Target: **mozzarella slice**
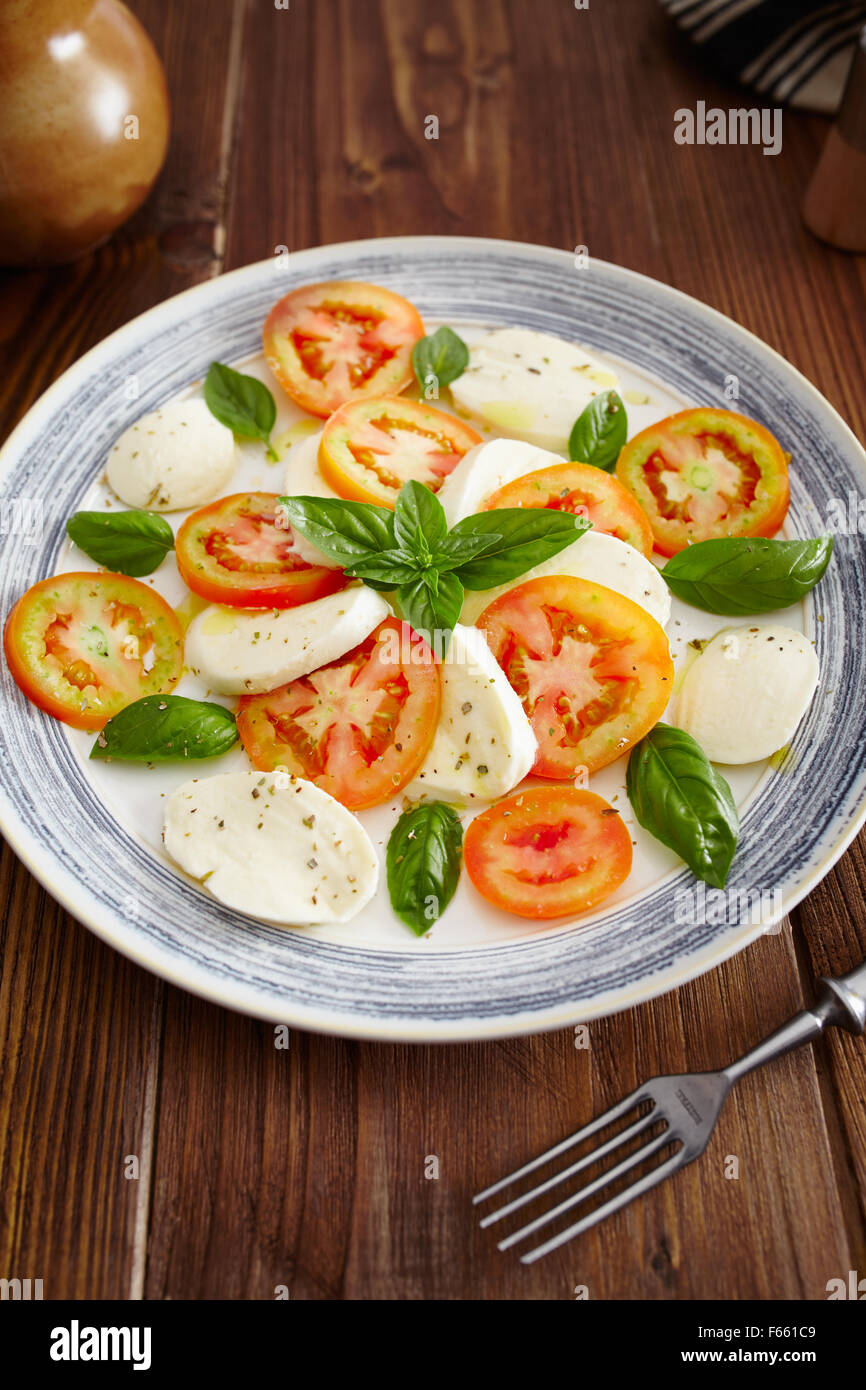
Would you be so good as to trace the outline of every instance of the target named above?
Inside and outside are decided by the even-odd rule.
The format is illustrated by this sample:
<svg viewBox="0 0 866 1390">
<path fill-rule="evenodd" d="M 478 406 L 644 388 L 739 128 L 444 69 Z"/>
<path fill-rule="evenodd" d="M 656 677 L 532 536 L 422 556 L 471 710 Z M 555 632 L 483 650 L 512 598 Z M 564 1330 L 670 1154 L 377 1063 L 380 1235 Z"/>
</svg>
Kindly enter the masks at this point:
<svg viewBox="0 0 866 1390">
<path fill-rule="evenodd" d="M 293 445 L 289 452 L 285 474 L 285 491 L 287 496 L 310 496 L 332 498 L 339 496 L 325 481 L 318 468 L 318 452 L 322 431 L 320 430 L 314 434 Z M 341 566 L 292 528 L 292 547 L 306 563 L 337 569 Z"/>
<path fill-rule="evenodd" d="M 477 445 L 468 451 L 444 481 L 437 495 L 445 511 L 448 524 L 452 526 L 462 519 L 479 511 L 492 494 L 505 485 L 529 473 L 565 462 L 564 458 L 521 441 L 509 439 L 499 439 Z"/>
<path fill-rule="evenodd" d="M 474 623 L 485 607 L 505 592 L 526 580 L 553 575 L 566 575 L 594 581 L 623 595 L 642 607 L 664 628 L 670 616 L 671 604 L 669 591 L 660 571 L 633 547 L 613 536 L 590 530 L 558 554 L 511 582 L 486 591 L 466 591 L 461 617 L 462 623 Z"/>
<path fill-rule="evenodd" d="M 470 348 L 469 366 L 450 387 L 456 406 L 500 433 L 564 454 L 575 421 L 593 396 L 606 389 L 618 387 L 618 378 L 611 368 L 575 345 L 553 336 L 518 327 L 495 331 Z"/>
<path fill-rule="evenodd" d="M 717 634 L 686 672 L 676 703 L 676 723 L 699 743 L 711 761 L 726 764 L 745 764 L 769 757 L 789 741 L 807 709 L 818 683 L 819 665 L 812 643 L 800 632 L 774 623 L 757 626 L 729 629 Z"/>
<path fill-rule="evenodd" d="M 428 789 L 470 799 L 491 799 L 509 792 L 530 772 L 536 756 L 537 742 L 520 700 L 490 651 L 484 635 L 478 629 L 457 624 L 440 670 L 442 700 L 440 717 L 434 740 L 409 795 Z"/>
<path fill-rule="evenodd" d="M 192 674 L 201 676 L 212 690 L 226 695 L 268 692 L 335 660 L 363 641 L 392 611 L 378 593 L 360 583 L 326 597 L 286 610 L 250 610 L 211 605 L 192 620 L 186 635 L 185 663 Z"/>
<path fill-rule="evenodd" d="M 163 832 L 164 847 L 173 860 L 228 907 L 273 922 L 298 925 L 348 921 L 369 902 L 377 887 L 379 869 L 375 848 L 357 818 L 332 797 L 313 784 L 285 773 L 238 772 L 187 781 L 166 801 Z"/>
<path fill-rule="evenodd" d="M 143 417 L 125 431 L 109 453 L 106 470 L 109 485 L 120 498 L 131 507 L 160 511 L 181 510 L 199 506 L 225 493 L 237 461 L 233 434 L 212 415 L 203 399 L 190 399 L 170 403 Z"/>
</svg>

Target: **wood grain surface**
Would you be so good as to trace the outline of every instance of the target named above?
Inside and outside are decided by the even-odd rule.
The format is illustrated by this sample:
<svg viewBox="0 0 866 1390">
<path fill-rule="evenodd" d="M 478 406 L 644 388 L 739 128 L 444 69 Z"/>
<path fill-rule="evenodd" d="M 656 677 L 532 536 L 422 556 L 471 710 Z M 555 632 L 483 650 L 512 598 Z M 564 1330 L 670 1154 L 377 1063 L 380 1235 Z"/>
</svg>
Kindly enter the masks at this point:
<svg viewBox="0 0 866 1390">
<path fill-rule="evenodd" d="M 548 1145 L 653 1073 L 719 1066 L 810 998 L 815 973 L 844 971 L 866 955 L 865 858 L 862 837 L 781 929 L 683 990 L 589 1028 L 588 1047 L 571 1031 L 491 1043 L 436 1048 L 364 1044 L 293 1033 L 288 1051 L 275 1048 L 273 1027 L 216 1008 L 154 979 L 107 948 L 58 908 L 4 846 L 0 879 L 0 1277 L 43 1278 L 45 1298 L 271 1299 L 280 1285 L 298 1299 L 570 1299 L 580 1285 L 600 1299 L 825 1298 L 828 1279 L 866 1268 L 866 1046 L 838 1033 L 746 1079 L 735 1092 L 704 1160 L 606 1224 L 527 1270 L 474 1226 L 470 1194 Z M 101 251 L 67 268 L 4 275 L 0 295 L 0 409 L 4 434 L 70 362 L 137 312 L 207 277 L 273 254 L 275 250 L 398 233 L 484 234 L 589 251 L 695 294 L 752 330 L 802 369 L 862 437 L 866 434 L 862 365 L 866 357 L 865 263 L 815 242 L 800 222 L 800 201 L 827 127 L 823 120 L 786 112 L 782 154 L 766 158 L 759 147 L 686 147 L 673 143 L 674 111 L 681 106 L 750 104 L 706 70 L 651 0 L 621 0 L 577 10 L 565 0 L 298 0 L 281 10 L 267 0 L 132 0 L 166 64 L 174 117 L 169 159 L 152 198 Z M 439 140 L 424 139 L 426 116 L 439 117 Z M 138 1179 L 125 1177 L 129 1156 L 138 1158 Z M 439 1178 L 424 1177 L 435 1155 Z"/>
</svg>

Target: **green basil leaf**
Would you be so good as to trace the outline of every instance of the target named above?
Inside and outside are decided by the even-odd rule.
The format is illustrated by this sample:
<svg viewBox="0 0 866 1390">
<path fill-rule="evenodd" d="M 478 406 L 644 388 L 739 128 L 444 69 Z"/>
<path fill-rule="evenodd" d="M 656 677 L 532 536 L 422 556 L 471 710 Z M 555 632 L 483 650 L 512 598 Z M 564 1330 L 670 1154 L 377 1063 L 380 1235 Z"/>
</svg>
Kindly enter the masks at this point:
<svg viewBox="0 0 866 1390">
<path fill-rule="evenodd" d="M 432 548 L 447 535 L 448 528 L 444 509 L 433 491 L 416 480 L 409 480 L 401 488 L 394 508 L 394 531 L 398 545 L 422 560 L 429 559 Z"/>
<path fill-rule="evenodd" d="M 301 496 L 279 498 L 282 514 L 288 522 L 326 555 L 344 567 L 376 557 L 383 551 L 395 549 L 394 514 L 390 509 L 366 503 L 319 497 Z"/>
<path fill-rule="evenodd" d="M 628 762 L 626 783 L 628 796 L 639 823 L 659 840 L 681 856 L 697 877 L 718 888 L 723 888 L 737 845 L 739 824 L 737 811 L 729 785 L 713 767 L 696 741 L 683 731 L 660 722 L 632 750 Z"/>
<path fill-rule="evenodd" d="M 270 441 L 270 435 L 276 420 L 276 405 L 272 394 L 266 385 L 254 377 L 240 373 L 222 363 L 212 361 L 205 380 L 204 399 L 211 413 L 237 436 L 262 439 L 267 446 L 268 457 L 275 461 L 279 458 Z"/>
<path fill-rule="evenodd" d="M 362 579 L 366 584 L 383 584 L 391 588 L 410 582 L 418 575 L 418 566 L 416 560 L 400 548 L 382 551 L 378 554 L 345 567 L 345 572 L 349 577 Z"/>
<path fill-rule="evenodd" d="M 238 741 L 235 716 L 219 704 L 168 694 L 143 697 L 126 707 L 108 721 L 91 749 L 90 758 L 145 762 L 209 758 L 228 752 Z"/>
<path fill-rule="evenodd" d="M 582 535 L 591 525 L 587 518 L 567 512 L 542 508 L 504 508 L 470 516 L 457 523 L 450 536 L 482 535 L 490 539 L 491 545 L 478 557 L 460 565 L 455 572 L 466 589 L 484 590 L 510 581 L 560 552 Z"/>
<path fill-rule="evenodd" d="M 715 614 L 734 616 L 748 616 L 784 608 L 797 602 L 817 584 L 828 566 L 833 550 L 833 536 L 826 535 L 815 539 L 799 540 L 780 540 L 757 538 L 723 538 L 696 542 L 669 559 L 661 572 L 673 594 L 691 605 Z"/>
<path fill-rule="evenodd" d="M 396 598 L 403 617 L 431 646 L 438 657 L 444 656 L 450 642 L 450 636 L 459 617 L 464 597 L 464 587 L 453 572 L 438 574 L 434 571 L 424 571 L 414 580 L 398 588 Z M 427 575 L 434 575 L 437 585 L 436 593 L 431 591 L 432 580 Z"/>
<path fill-rule="evenodd" d="M 425 393 L 433 387 L 438 397 L 438 388 L 446 386 L 463 374 L 469 362 L 469 351 L 464 341 L 450 327 L 442 326 L 433 333 L 417 341 L 412 349 L 412 364 L 418 384 Z"/>
<path fill-rule="evenodd" d="M 419 936 L 424 935 L 441 916 L 456 891 L 461 869 L 463 833 L 461 822 L 453 808 L 441 801 L 423 803 L 401 815 L 390 836 L 386 853 L 387 882 L 391 904 L 397 916 Z"/>
<path fill-rule="evenodd" d="M 170 526 L 163 517 L 147 511 L 130 510 L 117 512 L 79 511 L 66 521 L 66 531 L 72 541 L 93 560 L 110 570 L 134 577 L 148 575 L 157 569 L 174 546 L 174 535 Z"/>
<path fill-rule="evenodd" d="M 488 535 L 460 535 L 453 532 L 440 541 L 432 557 L 432 563 L 441 572 L 455 569 L 493 548 L 503 538 L 499 532 Z"/>
<path fill-rule="evenodd" d="M 615 390 L 607 390 L 593 398 L 579 416 L 572 430 L 569 441 L 569 459 L 576 461 L 581 461 L 611 472 L 627 439 L 627 416 L 624 403 Z"/>
</svg>

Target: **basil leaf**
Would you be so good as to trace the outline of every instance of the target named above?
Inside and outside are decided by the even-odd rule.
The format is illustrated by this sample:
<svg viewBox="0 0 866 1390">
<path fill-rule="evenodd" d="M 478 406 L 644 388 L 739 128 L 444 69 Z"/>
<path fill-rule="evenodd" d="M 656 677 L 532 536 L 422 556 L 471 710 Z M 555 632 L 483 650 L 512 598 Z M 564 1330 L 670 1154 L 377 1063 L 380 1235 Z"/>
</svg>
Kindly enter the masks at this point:
<svg viewBox="0 0 866 1390">
<path fill-rule="evenodd" d="M 409 480 L 401 488 L 394 508 L 394 532 L 398 545 L 420 559 L 429 560 L 432 547 L 445 538 L 448 528 L 444 509 L 435 494 L 427 487 L 416 480 Z"/>
<path fill-rule="evenodd" d="M 279 456 L 271 444 L 270 435 L 276 420 L 276 404 L 268 387 L 254 377 L 240 373 L 222 363 L 212 361 L 205 380 L 204 399 L 211 413 L 237 436 L 262 439 L 267 446 L 267 456 L 276 462 Z"/>
<path fill-rule="evenodd" d="M 486 590 L 517 577 L 560 552 L 582 535 L 591 525 L 587 518 L 567 512 L 542 508 L 504 508 L 470 516 L 457 523 L 450 536 L 482 535 L 490 538 L 491 546 L 476 558 L 460 565 L 455 572 L 466 589 Z"/>
<path fill-rule="evenodd" d="M 289 523 L 330 558 L 344 566 L 376 557 L 384 550 L 395 548 L 394 515 L 390 509 L 367 503 L 306 496 L 279 498 L 282 514 Z"/>
<path fill-rule="evenodd" d="M 441 801 L 424 803 L 402 814 L 390 835 L 386 853 L 387 882 L 391 904 L 397 916 L 419 936 L 423 936 L 441 916 L 456 891 L 461 869 L 463 832 L 461 823 L 454 809 Z"/>
<path fill-rule="evenodd" d="M 628 796 L 639 823 L 659 840 L 681 856 L 697 877 L 718 888 L 723 888 L 737 845 L 739 824 L 737 811 L 729 785 L 713 767 L 696 741 L 683 731 L 660 722 L 632 750 L 628 762 L 626 783 Z"/>
<path fill-rule="evenodd" d="M 463 604 L 464 589 L 456 575 L 450 572 L 438 574 L 434 571 L 424 571 L 416 579 L 398 588 L 396 596 L 402 615 L 412 628 L 421 634 L 439 657 L 444 656 L 450 642 L 450 636 L 457 621 Z M 436 589 L 432 592 L 431 587 L 435 581 Z"/>
<path fill-rule="evenodd" d="M 127 706 L 107 722 L 90 751 L 90 758 L 145 762 L 208 758 L 228 752 L 238 740 L 234 714 L 219 704 L 169 694 L 144 697 Z"/>
<path fill-rule="evenodd" d="M 414 558 L 398 548 L 380 552 L 379 554 L 357 562 L 345 568 L 346 575 L 353 578 L 360 578 L 366 583 L 382 584 L 391 588 L 410 582 L 418 575 L 418 566 Z"/>
<path fill-rule="evenodd" d="M 723 538 L 697 542 L 672 557 L 661 572 L 670 589 L 677 597 L 694 606 L 715 614 L 734 616 L 751 615 L 784 608 L 798 601 L 818 583 L 828 566 L 833 550 L 833 536 L 804 540 L 778 540 L 758 538 Z"/>
<path fill-rule="evenodd" d="M 469 351 L 464 341 L 450 327 L 442 326 L 433 333 L 417 341 L 412 349 L 412 364 L 418 384 L 426 394 L 431 386 L 435 387 L 438 396 L 438 388 L 446 386 L 463 374 L 469 362 Z"/>
<path fill-rule="evenodd" d="M 569 459 L 576 461 L 581 461 L 611 472 L 627 437 L 627 415 L 623 401 L 615 390 L 609 390 L 599 394 L 591 400 L 576 421 L 569 439 Z"/>
<path fill-rule="evenodd" d="M 170 526 L 162 516 L 146 511 L 130 510 L 118 512 L 78 511 L 66 521 L 66 531 L 72 541 L 93 560 L 111 570 L 133 577 L 148 575 L 157 569 L 174 546 L 174 535 Z"/>
<path fill-rule="evenodd" d="M 499 532 L 488 535 L 457 535 L 452 532 L 440 541 L 431 561 L 440 572 L 455 569 L 491 549 L 502 537 Z"/>
</svg>

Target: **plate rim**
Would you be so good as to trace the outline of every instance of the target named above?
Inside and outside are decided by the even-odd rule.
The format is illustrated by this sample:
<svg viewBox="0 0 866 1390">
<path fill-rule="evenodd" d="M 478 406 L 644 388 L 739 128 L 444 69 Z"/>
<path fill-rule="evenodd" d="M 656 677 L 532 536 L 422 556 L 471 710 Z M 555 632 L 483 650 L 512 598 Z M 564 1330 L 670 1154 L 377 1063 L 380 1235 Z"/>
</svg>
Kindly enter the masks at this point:
<svg viewBox="0 0 866 1390">
<path fill-rule="evenodd" d="M 145 945 L 114 912 L 39 844 L 13 805 L 0 798 L 0 829 L 14 852 L 54 900 L 108 945 L 160 978 L 223 1007 L 307 1031 L 365 1040 L 424 1043 L 480 1041 L 556 1030 L 620 1012 L 673 991 L 713 969 L 767 933 L 817 886 L 848 848 L 866 821 L 866 795 L 821 862 L 781 902 L 781 912 L 756 925 L 742 925 L 648 980 L 595 996 L 591 1003 L 472 1019 L 471 1026 L 425 1017 L 416 1023 L 410 1015 L 367 1016 L 317 1008 L 286 1000 L 282 1008 L 251 984 L 219 977 L 152 940 Z M 57 396 L 90 375 L 94 364 L 109 356 L 117 339 L 135 339 L 145 326 L 191 295 L 204 298 L 235 277 L 255 278 L 266 266 L 273 270 L 274 258 L 268 257 L 202 281 L 160 301 L 112 331 L 64 370 L 31 405 L 0 448 L 0 479 L 9 457 L 18 451 L 19 438 L 39 429 Z M 292 252 L 291 260 L 358 256 L 377 248 L 397 254 L 400 247 L 450 249 L 455 253 L 487 247 L 526 258 L 560 262 L 573 259 L 571 250 L 502 238 L 463 236 L 401 235 L 321 244 Z M 685 302 L 708 323 L 716 321 L 792 374 L 813 404 L 831 415 L 866 472 L 866 452 L 847 422 L 811 381 L 778 351 L 740 323 L 688 293 L 646 274 L 594 257 L 606 272 Z"/>
</svg>

